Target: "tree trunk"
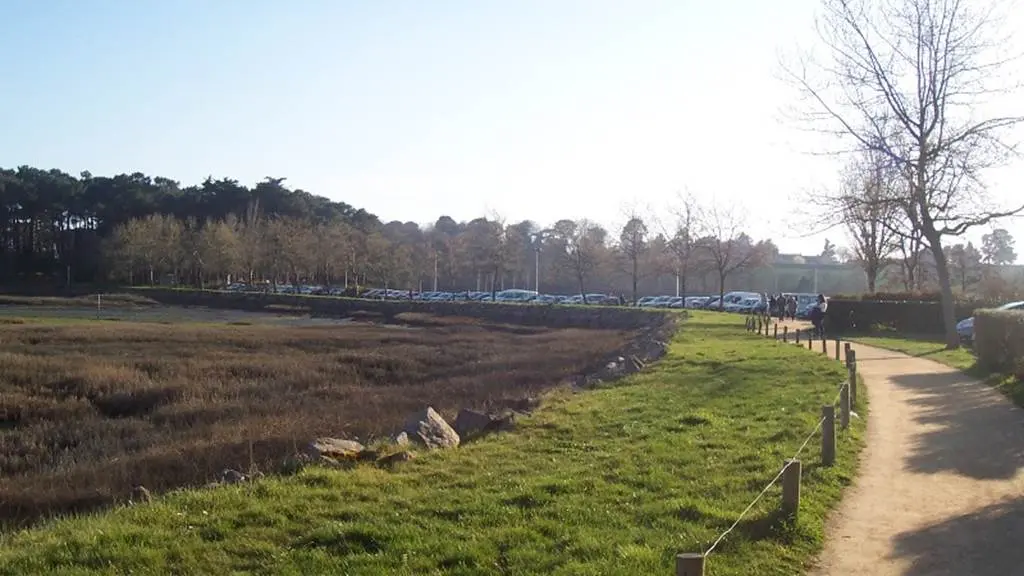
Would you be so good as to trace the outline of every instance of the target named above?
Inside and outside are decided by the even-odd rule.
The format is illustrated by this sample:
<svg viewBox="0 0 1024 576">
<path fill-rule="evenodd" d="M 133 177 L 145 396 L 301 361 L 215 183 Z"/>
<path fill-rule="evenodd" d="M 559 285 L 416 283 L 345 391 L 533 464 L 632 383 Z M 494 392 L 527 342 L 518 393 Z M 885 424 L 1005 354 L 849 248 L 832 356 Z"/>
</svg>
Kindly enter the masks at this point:
<svg viewBox="0 0 1024 576">
<path fill-rule="evenodd" d="M 868 292 L 872 294 L 876 292 L 877 279 L 879 274 L 879 268 L 878 264 L 868 264 L 865 268 L 866 278 L 867 276 Z"/>
<path fill-rule="evenodd" d="M 726 275 L 724 272 L 720 271 L 719 273 L 720 285 L 720 296 L 718 306 L 719 304 L 719 310 L 724 310 L 724 286 Z"/>
<path fill-rule="evenodd" d="M 926 236 L 935 261 L 937 275 L 940 288 L 942 313 L 946 344 L 947 349 L 955 349 L 960 347 L 959 335 L 956 330 L 956 315 L 954 298 L 951 285 L 951 279 L 948 264 L 941 243 L 941 237 L 931 232 Z"/>
<path fill-rule="evenodd" d="M 637 300 L 638 278 L 638 258 L 634 257 L 632 260 L 632 301 L 635 306 Z"/>
</svg>

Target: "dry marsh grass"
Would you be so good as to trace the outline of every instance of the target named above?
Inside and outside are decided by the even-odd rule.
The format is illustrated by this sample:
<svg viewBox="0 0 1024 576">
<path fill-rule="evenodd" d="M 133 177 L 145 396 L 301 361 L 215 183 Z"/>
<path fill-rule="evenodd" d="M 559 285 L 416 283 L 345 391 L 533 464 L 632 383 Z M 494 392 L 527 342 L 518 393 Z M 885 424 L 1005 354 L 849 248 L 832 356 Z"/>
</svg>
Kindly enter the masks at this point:
<svg viewBox="0 0 1024 576">
<path fill-rule="evenodd" d="M 410 414 L 430 403 L 448 416 L 461 406 L 496 407 L 553 386 L 603 360 L 634 336 L 630 331 L 563 330 L 485 325 L 478 322 L 443 321 L 432 327 L 409 328 L 367 325 L 300 327 L 225 325 L 168 325 L 133 323 L 0 324 L 0 524 L 24 524 L 52 514 L 85 511 L 124 498 L 134 483 L 157 491 L 209 482 L 225 467 L 247 469 L 252 463 L 266 471 L 315 436 L 326 435 L 370 438 L 395 431 Z"/>
</svg>

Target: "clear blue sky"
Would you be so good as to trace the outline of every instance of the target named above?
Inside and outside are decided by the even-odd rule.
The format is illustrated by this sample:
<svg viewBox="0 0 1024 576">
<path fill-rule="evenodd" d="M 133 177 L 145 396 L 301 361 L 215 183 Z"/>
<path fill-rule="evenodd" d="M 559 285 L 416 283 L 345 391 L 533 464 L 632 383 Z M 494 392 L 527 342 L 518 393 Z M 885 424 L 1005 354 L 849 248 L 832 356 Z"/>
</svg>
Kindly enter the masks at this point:
<svg viewBox="0 0 1024 576">
<path fill-rule="evenodd" d="M 531 219 L 542 223 L 584 216 L 615 227 L 630 206 L 660 210 L 684 187 L 701 197 L 737 203 L 749 210 L 751 234 L 773 237 L 785 251 L 818 252 L 824 237 L 803 239 L 787 225 L 792 199 L 815 187 L 834 184 L 835 164 L 803 153 L 817 144 L 785 124 L 778 111 L 794 94 L 778 78 L 779 52 L 812 40 L 816 0 L 702 2 L 687 0 L 438 0 L 434 1 L 256 0 L 5 0 L 0 3 L 0 166 L 30 165 L 107 174 L 142 171 L 192 184 L 211 174 L 252 183 L 266 176 L 288 177 L 288 184 L 368 209 L 382 218 L 431 222 L 444 213 L 463 220 L 496 212 L 510 220 Z M 999 199 L 1023 198 L 1024 167 L 1006 171 L 996 195 Z M 1010 224 L 1024 251 L 1024 224 Z M 843 245 L 841 231 L 828 236 Z"/>
</svg>

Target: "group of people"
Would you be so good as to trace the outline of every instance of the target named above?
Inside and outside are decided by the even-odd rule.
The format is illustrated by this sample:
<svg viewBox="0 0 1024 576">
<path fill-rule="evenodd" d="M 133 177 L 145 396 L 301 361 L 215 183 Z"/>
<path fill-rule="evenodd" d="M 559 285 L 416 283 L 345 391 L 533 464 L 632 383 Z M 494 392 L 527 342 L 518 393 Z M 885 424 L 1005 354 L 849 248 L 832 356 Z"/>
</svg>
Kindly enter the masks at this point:
<svg viewBox="0 0 1024 576">
<path fill-rule="evenodd" d="M 762 295 L 766 304 L 765 315 L 783 320 L 788 318 L 796 320 L 798 308 L 797 296 L 778 293 L 771 295 Z M 827 299 L 823 294 L 819 294 L 816 299 L 815 305 L 808 310 L 807 318 L 812 324 L 816 335 L 823 336 L 825 327 L 824 323 L 827 307 Z"/>
<path fill-rule="evenodd" d="M 765 295 L 764 299 L 767 304 L 766 313 L 769 316 L 778 318 L 780 320 L 784 320 L 788 318 L 796 320 L 797 310 L 797 298 L 793 295 L 786 295 L 779 293 L 771 295 Z"/>
</svg>

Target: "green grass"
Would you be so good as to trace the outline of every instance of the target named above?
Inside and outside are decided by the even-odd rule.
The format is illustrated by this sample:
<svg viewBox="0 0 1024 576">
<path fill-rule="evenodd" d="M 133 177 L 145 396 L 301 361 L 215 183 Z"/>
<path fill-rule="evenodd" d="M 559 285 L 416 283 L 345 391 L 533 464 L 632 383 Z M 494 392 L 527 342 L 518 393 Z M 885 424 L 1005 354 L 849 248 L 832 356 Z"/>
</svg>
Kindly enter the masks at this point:
<svg viewBox="0 0 1024 576">
<path fill-rule="evenodd" d="M 390 472 L 366 466 L 346 471 L 309 468 L 292 477 L 269 477 L 251 485 L 171 493 L 147 505 L 120 508 L 103 514 L 56 521 L 42 527 L 0 537 L 0 574 L 98 574 L 102 573 L 467 575 L 474 574 L 673 574 L 675 553 L 700 551 L 730 525 L 816 426 L 821 405 L 832 400 L 846 371 L 820 354 L 746 333 L 738 316 L 697 312 L 674 339 L 669 356 L 643 373 L 596 390 L 557 393 L 512 433 L 493 436 L 452 451 L 425 453 Z M 852 479 L 862 441 L 863 419 L 857 419 L 849 431 L 839 433 L 837 465 L 821 467 L 817 438 L 805 449 L 801 514 L 794 524 L 777 517 L 780 488 L 776 485 L 708 559 L 708 575 L 791 575 L 800 572 L 822 545 L 824 517 Z"/>
<path fill-rule="evenodd" d="M 969 348 L 958 348 L 954 350 L 947 350 L 944 342 L 939 340 L 920 337 L 903 338 L 899 337 L 857 337 L 852 340 L 871 346 L 904 353 L 913 356 L 930 359 L 964 371 L 975 371 L 975 357 Z"/>
<path fill-rule="evenodd" d="M 872 346 L 930 359 L 960 370 L 994 387 L 1019 406 L 1024 407 L 1024 383 L 1012 375 L 992 373 L 979 366 L 971 349 L 962 347 L 954 350 L 947 350 L 944 342 L 935 339 L 922 337 L 856 337 L 855 341 Z"/>
</svg>

